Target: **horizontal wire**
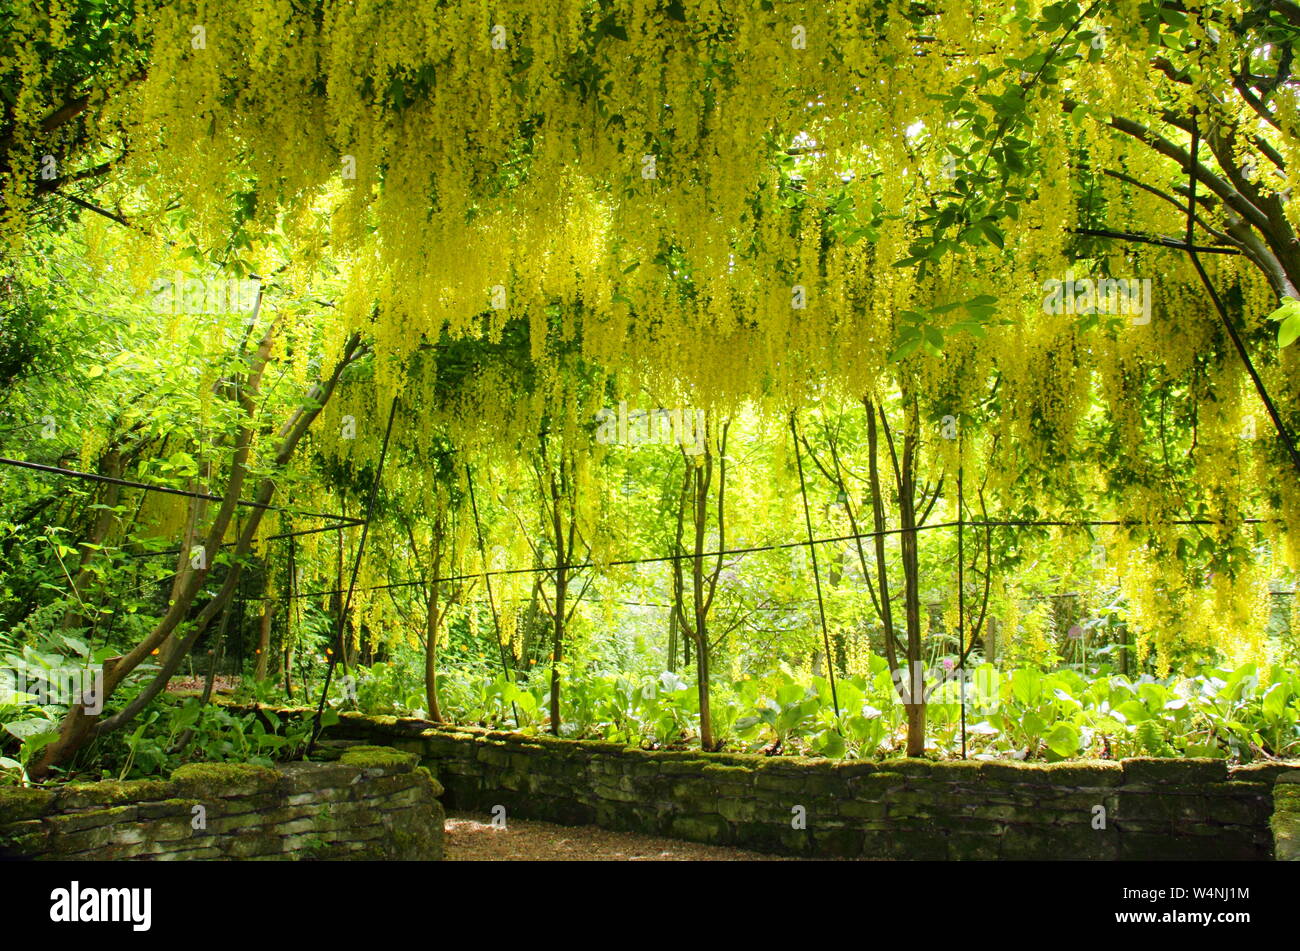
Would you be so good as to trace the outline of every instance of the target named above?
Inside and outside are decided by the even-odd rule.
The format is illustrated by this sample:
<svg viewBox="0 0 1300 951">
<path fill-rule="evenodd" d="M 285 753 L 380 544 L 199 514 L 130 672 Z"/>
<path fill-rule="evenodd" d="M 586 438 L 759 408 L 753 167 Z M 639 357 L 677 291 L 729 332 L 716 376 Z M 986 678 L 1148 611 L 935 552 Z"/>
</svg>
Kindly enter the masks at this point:
<svg viewBox="0 0 1300 951">
<path fill-rule="evenodd" d="M 99 474 L 86 472 L 0 456 L 0 464 L 13 466 L 64 477 L 69 477 L 172 495 L 225 503 L 225 497 L 164 486 L 153 485 Z M 240 499 L 235 501 L 237 505 L 281 512 L 299 517 L 328 519 L 347 523 L 344 527 L 361 524 L 363 520 L 352 517 L 327 513 L 299 511 L 272 504 Z"/>
<path fill-rule="evenodd" d="M 925 530 L 957 527 L 959 522 L 946 522 L 906 529 L 902 528 L 863 533 L 853 533 L 834 537 L 708 552 L 698 555 L 688 553 L 613 561 L 600 564 L 589 562 L 559 566 L 550 565 L 528 568 L 497 569 L 431 579 L 388 583 L 357 589 L 368 591 L 397 589 L 451 581 L 470 580 L 483 577 L 550 572 L 560 567 L 572 571 L 595 567 L 600 568 L 621 567 L 732 555 L 757 553 L 872 538 Z M 1227 524 L 1227 520 L 1202 518 L 1151 521 L 1133 520 L 996 520 L 964 521 L 965 527 L 1131 527 L 1161 525 L 1204 525 Z M 322 590 L 287 596 L 289 600 L 327 596 L 343 593 L 339 590 Z M 1249 518 L 1240 520 L 1243 524 L 1259 524 L 1282 521 L 1278 519 Z M 281 600 L 281 597 L 263 596 L 249 600 Z"/>
<path fill-rule="evenodd" d="M 667 563 L 688 559 L 750 554 L 873 538 L 958 526 L 959 522 L 945 522 L 906 529 L 902 528 L 708 552 L 616 560 L 599 564 L 591 562 L 523 568 L 498 569 L 431 579 L 389 583 L 359 589 L 369 591 L 394 589 L 487 577 L 548 572 L 562 568 L 573 571 L 596 567 L 605 568 Z M 1011 527 L 1131 527 L 1158 525 L 1205 525 L 1228 524 L 1226 519 L 1199 518 L 1150 521 L 1138 520 L 1039 520 L 1023 519 L 964 521 L 965 527 Z M 224 502 L 224 497 L 138 482 L 0 456 L 0 463 L 64 477 L 71 477 L 185 497 Z M 304 512 L 255 501 L 237 500 L 236 504 L 303 517 L 331 519 L 341 524 L 266 536 L 262 542 L 344 529 L 362 524 L 363 519 L 335 514 Z M 288 599 L 319 597 L 342 593 L 337 589 L 291 595 Z M 1259 524 L 1281 521 L 1277 519 L 1245 518 L 1240 520 L 1240 524 Z M 180 548 L 145 554 L 141 557 L 179 554 Z M 281 600 L 277 597 L 262 596 L 240 600 Z M 218 547 L 229 547 L 229 542 Z"/>
</svg>

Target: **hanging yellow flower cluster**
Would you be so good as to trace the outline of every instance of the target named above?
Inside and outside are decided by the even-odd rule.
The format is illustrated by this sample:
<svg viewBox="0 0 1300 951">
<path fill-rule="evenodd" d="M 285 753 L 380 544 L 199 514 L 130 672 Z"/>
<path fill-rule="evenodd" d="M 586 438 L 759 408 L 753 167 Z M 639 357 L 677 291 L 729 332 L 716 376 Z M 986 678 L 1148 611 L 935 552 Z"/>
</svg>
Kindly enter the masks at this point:
<svg viewBox="0 0 1300 951">
<path fill-rule="evenodd" d="M 135 27 L 149 54 L 147 75 L 104 104 L 98 122 L 123 133 L 131 148 L 118 188 L 153 210 L 179 198 L 195 245 L 225 246 L 233 196 L 284 243 L 280 281 L 300 300 L 319 270 L 337 269 L 328 317 L 294 309 L 278 346 L 299 386 L 355 331 L 373 345 L 372 379 L 341 389 L 319 418 L 311 445 L 359 471 L 377 463 L 388 407 L 401 394 L 393 440 L 420 461 L 434 457 L 443 441 L 500 465 L 505 482 L 530 478 L 518 448 L 535 444 L 541 419 L 574 459 L 585 525 L 601 523 L 588 482 L 600 454 L 587 432 L 609 389 L 654 393 L 659 402 L 726 414 L 751 405 L 774 420 L 807 403 L 921 397 L 924 418 L 982 419 L 1016 461 L 988 472 L 989 500 L 1011 504 L 1028 471 L 1065 500 L 1111 492 L 1124 516 L 1153 523 L 1129 556 L 1144 588 L 1134 606 L 1153 626 L 1172 603 L 1207 620 L 1225 604 L 1194 606 L 1175 558 L 1179 532 L 1155 524 L 1202 508 L 1230 521 L 1206 530 L 1220 549 L 1244 546 L 1242 519 L 1252 514 L 1300 525 L 1297 479 L 1264 493 L 1276 470 L 1267 428 L 1190 262 L 1170 248 L 1095 240 L 1080 258 L 1080 229 L 1181 236 L 1187 214 L 1157 192 L 1176 191 L 1181 172 L 1147 143 L 1107 127 L 1111 114 L 1182 137 L 1164 113 L 1199 108 L 1206 127 L 1250 116 L 1230 87 L 1239 63 L 1195 16 L 1185 82 L 1165 82 L 1156 96 L 1140 0 L 1099 5 L 1088 59 L 1045 94 L 1028 96 L 1025 127 L 984 142 L 959 174 L 951 160 L 972 145 L 971 125 L 999 126 L 1003 82 L 1036 89 L 1033 70 L 1013 57 L 1035 48 L 1049 55 L 1055 36 L 1022 36 L 1002 3 L 953 0 L 922 8 L 908 0 L 852 3 L 630 0 L 616 7 L 587 0 L 418 3 L 330 0 L 305 7 L 286 0 L 144 0 Z M 995 225 L 996 241 L 950 253 L 925 273 L 903 266 L 931 213 L 1020 134 L 1033 138 L 1033 185 Z M 47 24 L 18 13 L 20 87 L 15 112 L 23 129 L 43 117 L 34 91 L 50 78 L 35 41 L 59 45 L 68 16 L 57 8 Z M 1245 257 L 1205 256 L 1210 278 L 1237 301 L 1248 333 L 1276 306 L 1270 286 Z M 524 325 L 529 382 L 510 359 L 439 363 L 438 346 L 463 338 L 504 349 Z M 1264 133 L 1289 166 L 1286 181 L 1255 177 L 1272 196 L 1297 183 L 1296 101 L 1280 94 L 1281 131 Z M 926 454 L 949 469 L 990 459 L 990 440 L 927 440 Z M 1290 352 L 1260 370 L 1280 404 L 1300 394 L 1300 359 Z M 943 354 L 894 352 L 909 321 L 940 337 Z M 1185 498 L 1165 473 L 1177 463 L 1196 471 L 1196 498 Z M 962 302 L 996 298 L 994 317 L 973 329 Z M 1104 416 L 1115 434 L 1111 446 L 1080 459 Z M 953 114 L 949 93 L 972 87 L 977 113 Z M 1236 18 L 1245 4 L 1229 1 L 1206 15 Z M 1083 220 L 1080 192 L 1105 220 Z M 1274 542 L 1289 544 L 1285 527 L 1268 527 Z M 592 534 L 598 561 L 611 547 Z M 409 491 L 428 489 L 408 472 Z"/>
</svg>

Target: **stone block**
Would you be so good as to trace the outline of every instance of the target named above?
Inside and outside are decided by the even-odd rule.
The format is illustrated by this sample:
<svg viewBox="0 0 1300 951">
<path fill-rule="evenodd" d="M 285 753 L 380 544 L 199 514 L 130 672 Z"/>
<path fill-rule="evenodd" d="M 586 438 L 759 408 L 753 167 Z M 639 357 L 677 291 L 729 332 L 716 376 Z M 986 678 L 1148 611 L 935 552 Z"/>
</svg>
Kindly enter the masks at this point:
<svg viewBox="0 0 1300 951">
<path fill-rule="evenodd" d="M 673 835 L 687 840 L 715 844 L 722 844 L 728 841 L 730 834 L 730 826 L 722 816 L 715 814 L 703 814 L 701 815 L 677 815 L 672 819 L 671 828 Z"/>
<path fill-rule="evenodd" d="M 267 767 L 237 764 L 211 763 L 186 764 L 173 772 L 172 779 L 181 797 L 191 797 L 205 803 L 211 803 L 219 799 L 253 795 L 265 792 L 276 792 L 281 780 L 281 775 L 277 770 Z"/>
<path fill-rule="evenodd" d="M 43 789 L 23 788 L 10 788 L 0 787 L 0 829 L 10 824 L 32 819 L 42 816 L 55 807 L 56 797 L 54 793 Z"/>
<path fill-rule="evenodd" d="M 1279 780 L 1274 789 L 1273 802 L 1273 810 L 1270 820 L 1270 828 L 1272 833 L 1274 857 L 1280 861 L 1300 861 L 1300 783 L 1295 782 L 1288 776 L 1285 782 Z"/>
<path fill-rule="evenodd" d="M 1227 765 L 1222 759 L 1202 758 L 1173 759 L 1150 757 L 1124 759 L 1121 763 L 1125 785 L 1194 785 L 1202 783 L 1221 783 L 1227 781 Z"/>
</svg>

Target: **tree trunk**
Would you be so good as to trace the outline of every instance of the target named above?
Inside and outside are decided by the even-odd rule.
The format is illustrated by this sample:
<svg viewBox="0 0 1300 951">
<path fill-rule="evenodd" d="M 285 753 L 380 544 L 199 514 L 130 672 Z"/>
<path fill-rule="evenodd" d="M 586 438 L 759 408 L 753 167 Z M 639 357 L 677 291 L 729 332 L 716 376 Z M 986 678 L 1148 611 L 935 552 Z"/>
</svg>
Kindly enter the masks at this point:
<svg viewBox="0 0 1300 951">
<path fill-rule="evenodd" d="M 294 695 L 292 676 L 293 646 L 289 638 L 290 613 L 285 616 L 285 642 L 283 646 L 283 671 L 284 685 L 287 696 L 292 699 Z"/>
<path fill-rule="evenodd" d="M 439 704 L 437 678 L 439 617 L 435 582 L 433 595 L 430 599 L 427 607 L 426 622 L 425 687 L 429 719 L 439 723 L 443 722 Z"/>
<path fill-rule="evenodd" d="M 83 704 L 76 704 L 65 714 L 57 739 L 45 747 L 41 759 L 29 770 L 33 779 L 43 779 L 53 767 L 65 764 L 92 738 L 120 728 L 135 718 L 162 690 L 186 654 L 232 597 L 239 578 L 242 561 L 249 551 L 277 485 L 270 474 L 262 479 L 254 498 L 255 505 L 236 542 L 231 568 L 219 591 L 192 622 L 192 629 L 146 688 L 120 712 L 101 721 L 98 715 L 87 714 Z M 188 574 L 180 595 L 174 599 L 150 635 L 125 655 L 105 663 L 102 696 L 95 700 L 104 704 L 128 676 L 172 636 L 203 589 L 212 561 L 204 569 L 189 569 L 188 551 L 179 553 L 180 570 Z M 258 387 L 272 345 L 275 326 L 269 328 L 251 364 L 249 383 L 239 391 L 246 420 L 236 439 L 229 485 L 207 538 L 206 551 L 214 552 L 224 537 L 237 506 L 248 465 L 255 416 Z M 349 339 L 341 358 L 326 381 L 313 387 L 306 404 L 298 408 L 280 430 L 281 442 L 269 468 L 277 472 L 287 464 L 304 434 L 332 393 L 345 367 L 352 361 L 360 342 L 356 335 Z"/>
<path fill-rule="evenodd" d="M 868 426 L 869 472 L 875 533 L 874 542 L 880 598 L 880 612 L 886 644 L 886 655 L 894 681 L 907 713 L 906 755 L 921 756 L 924 750 L 926 717 L 924 672 L 920 662 L 922 654 L 919 567 L 915 502 L 915 466 L 919 451 L 919 421 L 914 406 L 904 394 L 904 434 L 901 461 L 882 405 L 864 397 Z M 885 564 L 884 532 L 886 528 L 883 491 L 878 457 L 882 430 L 890 454 L 898 502 L 906 645 L 905 656 L 900 658 L 896 649 L 888 574 Z"/>
<path fill-rule="evenodd" d="M 443 520 L 443 510 L 439 507 L 432 526 L 429 565 L 430 575 L 427 588 L 425 645 L 425 668 L 424 673 L 427 711 L 429 719 L 435 722 L 443 722 L 439 704 L 437 676 L 439 631 L 443 612 L 439 606 L 440 581 L 446 537 Z M 408 523 L 408 534 L 414 552 L 416 543 Z"/>
<path fill-rule="evenodd" d="M 924 750 L 925 734 L 925 682 L 922 658 L 918 541 L 916 531 L 914 462 L 916 457 L 917 441 L 913 417 L 905 421 L 904 445 L 901 475 L 899 481 L 900 537 L 904 576 L 904 593 L 907 635 L 907 656 L 910 679 L 911 702 L 908 717 L 907 756 L 920 756 Z"/>
<path fill-rule="evenodd" d="M 276 612 L 277 604 L 269 599 L 264 602 L 260 623 L 258 651 L 255 668 L 255 678 L 259 683 L 267 678 L 271 644 L 272 622 Z"/>
<path fill-rule="evenodd" d="M 872 496 L 873 530 L 873 545 L 875 557 L 879 598 L 880 619 L 883 625 L 884 651 L 892 674 L 896 679 L 899 666 L 896 649 L 889 579 L 885 558 L 885 539 L 886 523 L 883 492 L 879 471 L 879 435 L 877 427 L 875 404 L 869 399 L 865 399 L 868 428 L 869 476 Z"/>
<path fill-rule="evenodd" d="M 709 671 L 709 653 L 706 640 L 701 639 L 696 646 L 696 668 L 700 714 L 700 724 L 701 746 L 704 751 L 713 751 L 716 745 L 714 740 L 711 717 Z"/>
<path fill-rule="evenodd" d="M 695 618 L 694 633 L 698 699 L 699 703 L 701 746 L 706 751 L 713 751 L 715 743 L 712 731 L 709 686 L 709 649 L 704 589 L 704 570 L 705 526 L 709 486 L 711 479 L 711 457 L 706 453 L 706 461 L 702 471 L 698 467 L 695 472 L 696 490 L 696 500 L 694 554 L 692 561 L 692 578 Z"/>
<path fill-rule="evenodd" d="M 683 451 L 685 469 L 679 498 L 673 562 L 673 609 L 689 665 L 689 648 L 694 645 L 700 720 L 700 740 L 703 751 L 715 751 L 718 745 L 713 733 L 710 703 L 708 619 L 722 566 L 722 551 L 726 549 L 725 515 L 726 454 L 727 423 L 722 426 L 719 447 L 719 475 L 717 493 L 718 553 L 713 569 L 706 571 L 705 562 L 706 533 L 714 455 L 706 423 L 704 456 L 694 463 Z M 692 505 L 693 543 L 691 553 L 687 554 L 682 542 L 685 514 L 688 504 Z M 691 590 L 692 610 L 688 615 L 682 563 L 688 557 L 691 564 Z"/>
<path fill-rule="evenodd" d="M 905 704 L 907 719 L 907 735 L 906 756 L 911 757 L 918 757 L 923 756 L 926 726 L 926 703 Z"/>
<path fill-rule="evenodd" d="M 670 672 L 675 672 L 677 668 L 677 654 L 678 628 L 676 610 L 670 610 L 669 615 L 669 635 L 667 653 L 667 670 Z"/>
</svg>

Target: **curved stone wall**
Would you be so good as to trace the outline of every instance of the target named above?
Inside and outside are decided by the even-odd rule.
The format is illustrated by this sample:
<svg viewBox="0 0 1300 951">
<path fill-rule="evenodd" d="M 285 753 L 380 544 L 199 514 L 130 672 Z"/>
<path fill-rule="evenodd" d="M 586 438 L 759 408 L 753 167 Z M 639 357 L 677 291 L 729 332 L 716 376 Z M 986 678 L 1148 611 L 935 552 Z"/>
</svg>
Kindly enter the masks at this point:
<svg viewBox="0 0 1300 951">
<path fill-rule="evenodd" d="M 198 764 L 179 767 L 167 781 L 103 782 L 46 789 L 0 788 L 0 858 L 69 860 L 142 859 L 442 859 L 444 813 L 438 799 L 443 790 L 413 755 L 382 747 L 352 747 L 333 763 L 290 763 L 271 768 L 244 765 Z"/>
</svg>

